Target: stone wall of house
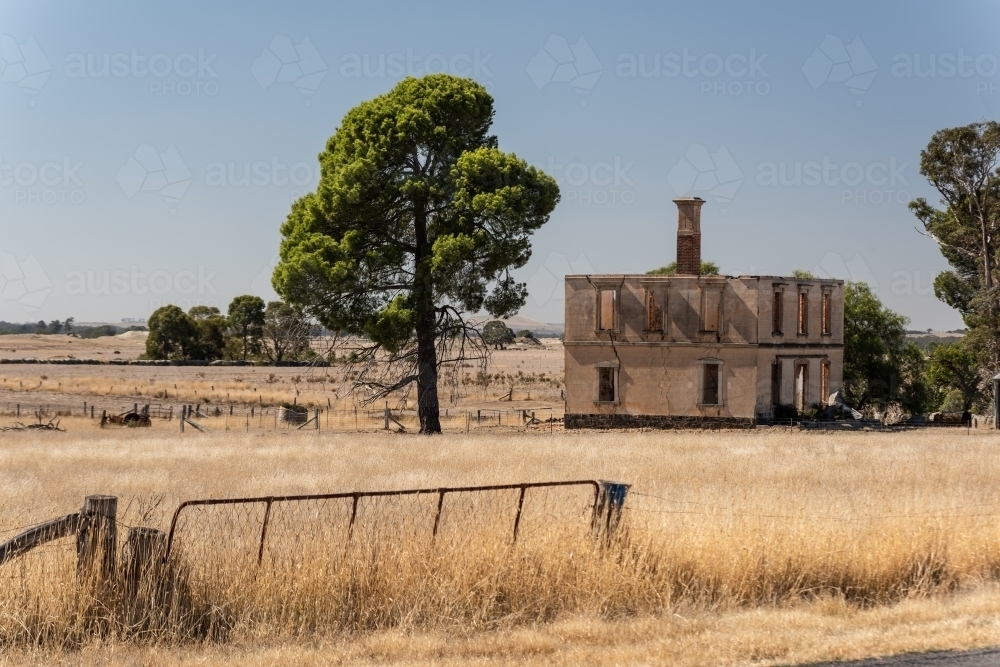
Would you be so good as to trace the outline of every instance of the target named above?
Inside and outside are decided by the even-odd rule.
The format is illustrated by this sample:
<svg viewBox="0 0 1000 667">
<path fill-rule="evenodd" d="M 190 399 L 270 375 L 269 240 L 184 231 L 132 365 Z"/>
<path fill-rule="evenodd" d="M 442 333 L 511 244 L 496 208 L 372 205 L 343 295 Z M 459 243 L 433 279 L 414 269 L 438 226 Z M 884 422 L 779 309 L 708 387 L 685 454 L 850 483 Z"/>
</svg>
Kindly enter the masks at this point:
<svg viewBox="0 0 1000 667">
<path fill-rule="evenodd" d="M 780 404 L 790 405 L 797 401 L 796 378 L 803 380 L 805 404 L 822 403 L 843 384 L 843 281 L 762 276 L 719 277 L 705 276 L 590 275 L 566 277 L 565 326 L 566 414 L 614 416 L 665 415 L 688 418 L 745 419 L 768 414 L 772 407 L 772 365 L 780 366 Z M 701 368 L 705 363 L 720 364 L 721 405 L 701 405 L 703 377 Z M 602 366 L 617 369 L 617 394 L 614 401 L 598 401 L 598 370 Z M 601 306 L 614 308 L 614 317 L 601 327 Z M 800 328 L 799 301 L 806 307 Z M 780 307 L 780 317 L 774 318 L 774 306 Z"/>
<path fill-rule="evenodd" d="M 604 414 L 580 414 L 566 413 L 565 418 L 565 428 L 570 429 L 590 428 L 594 429 L 627 428 L 669 429 L 754 429 L 754 420 L 746 418 L 722 417 L 693 417 L 658 415 Z"/>
</svg>

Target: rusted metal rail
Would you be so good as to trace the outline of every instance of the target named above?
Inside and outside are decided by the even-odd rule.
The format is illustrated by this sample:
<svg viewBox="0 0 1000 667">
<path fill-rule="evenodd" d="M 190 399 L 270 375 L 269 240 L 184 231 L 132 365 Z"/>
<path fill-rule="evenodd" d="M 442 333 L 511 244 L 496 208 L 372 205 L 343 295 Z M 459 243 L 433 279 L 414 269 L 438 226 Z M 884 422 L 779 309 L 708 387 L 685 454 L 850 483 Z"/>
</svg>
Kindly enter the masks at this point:
<svg viewBox="0 0 1000 667">
<path fill-rule="evenodd" d="M 47 542 L 76 533 L 82 523 L 81 514 L 78 512 L 34 526 L 17 535 L 8 541 L 0 545 L 0 565 L 9 560 Z"/>
<path fill-rule="evenodd" d="M 379 491 L 361 491 L 321 494 L 205 499 L 183 501 L 174 512 L 167 537 L 166 547 L 163 558 L 164 562 L 170 557 L 179 517 L 186 508 L 200 506 L 246 504 L 265 504 L 258 553 L 258 564 L 262 561 L 271 508 L 274 503 L 299 501 L 351 499 L 352 503 L 347 535 L 350 540 L 357 514 L 358 504 L 361 499 L 387 497 L 438 494 L 437 507 L 433 525 L 432 536 L 437 536 L 445 496 L 449 494 L 512 490 L 520 490 L 513 528 L 513 540 L 516 541 L 526 493 L 530 489 L 584 486 L 592 488 L 594 514 L 591 522 L 592 528 L 612 527 L 612 517 L 623 503 L 629 485 L 591 480 L 564 481 L 454 487 L 448 487 Z M 605 509 L 600 503 L 613 504 Z"/>
</svg>

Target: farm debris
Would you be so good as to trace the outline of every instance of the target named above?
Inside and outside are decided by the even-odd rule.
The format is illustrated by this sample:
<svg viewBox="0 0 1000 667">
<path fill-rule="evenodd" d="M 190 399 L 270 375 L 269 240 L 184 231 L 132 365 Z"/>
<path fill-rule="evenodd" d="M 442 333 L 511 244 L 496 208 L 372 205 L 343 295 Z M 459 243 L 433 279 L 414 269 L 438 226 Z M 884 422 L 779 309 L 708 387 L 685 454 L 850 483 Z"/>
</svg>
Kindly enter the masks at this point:
<svg viewBox="0 0 1000 667">
<path fill-rule="evenodd" d="M 116 415 L 102 415 L 100 427 L 103 428 L 108 424 L 129 427 L 151 427 L 151 420 L 149 414 L 149 406 L 147 405 L 140 411 L 134 409 L 130 411 Z"/>
<path fill-rule="evenodd" d="M 8 426 L 0 427 L 0 432 L 15 431 L 31 431 L 40 430 L 65 432 L 65 429 L 60 427 L 60 420 L 54 417 L 47 422 L 44 422 L 39 412 L 35 414 L 38 420 L 36 423 L 25 424 L 15 421 L 12 425 Z"/>
<path fill-rule="evenodd" d="M 292 405 L 288 404 L 284 404 L 279 408 L 278 415 L 278 421 L 283 423 L 296 424 L 304 424 L 308 419 L 308 409 L 304 406 Z"/>
</svg>

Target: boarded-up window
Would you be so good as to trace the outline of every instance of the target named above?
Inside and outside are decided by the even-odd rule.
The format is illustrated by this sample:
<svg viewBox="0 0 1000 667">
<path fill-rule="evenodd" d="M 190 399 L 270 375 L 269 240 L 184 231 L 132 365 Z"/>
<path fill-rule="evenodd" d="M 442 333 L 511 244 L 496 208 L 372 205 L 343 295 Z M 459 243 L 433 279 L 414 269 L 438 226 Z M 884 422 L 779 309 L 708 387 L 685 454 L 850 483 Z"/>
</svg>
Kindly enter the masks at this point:
<svg viewBox="0 0 1000 667">
<path fill-rule="evenodd" d="M 647 290 L 646 297 L 647 331 L 663 331 L 663 309 L 657 302 L 657 292 L 653 290 Z"/>
<path fill-rule="evenodd" d="M 783 302 L 783 292 L 779 290 L 774 292 L 772 312 L 772 330 L 774 334 L 782 334 Z"/>
<path fill-rule="evenodd" d="M 825 403 L 829 397 L 829 387 L 830 365 L 827 361 L 821 364 L 821 378 L 820 397 L 822 402 Z"/>
<path fill-rule="evenodd" d="M 803 292 L 798 293 L 798 334 L 805 335 L 808 333 L 808 313 L 807 308 L 808 304 L 807 299 L 807 294 Z"/>
<path fill-rule="evenodd" d="M 610 290 L 600 290 L 600 304 L 599 308 L 600 312 L 599 328 L 602 330 L 615 330 L 616 326 L 616 291 L 612 289 Z"/>
<path fill-rule="evenodd" d="M 616 369 L 612 367 L 598 367 L 598 401 L 605 402 L 612 402 L 616 400 L 615 381 Z"/>
<path fill-rule="evenodd" d="M 720 328 L 721 289 L 707 289 L 703 292 L 702 305 L 702 331 L 718 332 Z"/>
<path fill-rule="evenodd" d="M 824 293 L 822 297 L 822 333 L 826 335 L 831 334 L 831 301 L 830 294 Z"/>
<path fill-rule="evenodd" d="M 719 378 L 720 370 L 720 364 L 706 363 L 702 365 L 702 398 L 701 403 L 707 405 L 718 405 L 720 402 L 720 382 Z"/>
<path fill-rule="evenodd" d="M 781 404 L 782 367 L 780 359 L 776 359 L 771 366 L 771 402 L 773 408 Z"/>
</svg>

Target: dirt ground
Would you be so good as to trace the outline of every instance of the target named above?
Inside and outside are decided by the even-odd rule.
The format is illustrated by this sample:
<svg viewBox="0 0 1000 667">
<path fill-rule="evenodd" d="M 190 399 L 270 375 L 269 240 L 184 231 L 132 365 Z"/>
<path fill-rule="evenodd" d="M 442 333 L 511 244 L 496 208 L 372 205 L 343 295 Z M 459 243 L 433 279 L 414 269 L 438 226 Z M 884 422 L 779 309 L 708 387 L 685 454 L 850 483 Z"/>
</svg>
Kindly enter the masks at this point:
<svg viewBox="0 0 1000 667">
<path fill-rule="evenodd" d="M 0 358 L 13 359 L 64 359 L 68 358 L 109 360 L 114 359 L 137 359 L 145 350 L 146 333 L 142 332 L 128 332 L 115 336 L 109 336 L 90 339 L 84 339 L 66 335 L 48 335 L 28 334 L 0 336 Z"/>
</svg>

